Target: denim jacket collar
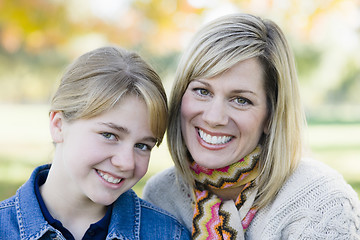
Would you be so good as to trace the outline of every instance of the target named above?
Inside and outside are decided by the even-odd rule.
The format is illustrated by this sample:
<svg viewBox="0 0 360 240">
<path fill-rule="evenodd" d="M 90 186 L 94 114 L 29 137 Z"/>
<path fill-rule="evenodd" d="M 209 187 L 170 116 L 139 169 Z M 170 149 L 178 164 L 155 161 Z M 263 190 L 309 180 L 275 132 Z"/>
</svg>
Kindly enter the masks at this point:
<svg viewBox="0 0 360 240">
<path fill-rule="evenodd" d="M 21 239 L 37 239 L 43 235 L 48 231 L 57 232 L 52 226 L 47 223 L 43 216 L 39 205 L 36 197 L 34 188 L 36 176 L 38 172 L 49 169 L 50 165 L 45 165 L 37 168 L 32 174 L 29 180 L 22 187 L 18 189 L 17 194 L 15 200 L 16 212 L 20 230 L 20 235 Z M 25 208 L 27 210 L 21 210 Z M 28 210 L 31 209 L 31 211 Z"/>
<path fill-rule="evenodd" d="M 35 194 L 34 187 L 36 176 L 39 172 L 50 169 L 50 165 L 45 165 L 37 168 L 32 174 L 29 180 L 17 191 L 16 200 L 15 199 L 17 217 L 20 229 L 20 235 L 21 239 L 38 239 L 48 232 L 48 234 L 61 239 L 61 235 L 59 231 L 55 229 L 45 220 L 43 216 Z M 141 210 L 140 201 L 132 189 L 121 195 L 114 204 L 107 239 L 140 239 L 140 215 Z M 21 209 L 27 209 L 25 211 Z"/>
<path fill-rule="evenodd" d="M 113 214 L 111 220 L 109 228 L 109 233 L 107 239 L 140 239 L 140 214 L 141 210 L 140 201 L 136 195 L 133 190 L 129 190 L 121 195 L 118 199 L 114 204 L 113 209 L 113 213 L 122 213 L 120 214 Z"/>
</svg>

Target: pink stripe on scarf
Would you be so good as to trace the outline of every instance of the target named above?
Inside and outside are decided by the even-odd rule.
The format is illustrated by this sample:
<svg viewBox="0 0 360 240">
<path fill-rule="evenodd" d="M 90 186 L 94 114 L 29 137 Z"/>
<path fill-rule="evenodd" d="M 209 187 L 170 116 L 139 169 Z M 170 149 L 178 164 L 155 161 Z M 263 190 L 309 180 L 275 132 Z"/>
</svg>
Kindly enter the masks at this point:
<svg viewBox="0 0 360 240">
<path fill-rule="evenodd" d="M 212 216 L 210 220 L 206 223 L 206 227 L 209 235 L 206 239 L 207 240 L 214 240 L 219 239 L 219 235 L 218 234 L 215 230 L 221 223 L 221 221 L 218 214 L 219 213 L 220 203 L 221 202 L 217 203 L 212 206 L 211 207 L 211 214 Z"/>
<path fill-rule="evenodd" d="M 241 221 L 244 231 L 249 227 L 249 226 L 257 211 L 255 208 L 251 208 L 247 214 L 242 221 L 242 223 Z"/>
</svg>

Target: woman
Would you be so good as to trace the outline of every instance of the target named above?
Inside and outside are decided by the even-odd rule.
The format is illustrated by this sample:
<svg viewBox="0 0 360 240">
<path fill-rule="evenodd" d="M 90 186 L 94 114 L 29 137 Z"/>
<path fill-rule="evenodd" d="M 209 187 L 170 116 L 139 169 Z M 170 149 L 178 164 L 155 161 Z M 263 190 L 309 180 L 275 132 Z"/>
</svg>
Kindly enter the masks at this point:
<svg viewBox="0 0 360 240">
<path fill-rule="evenodd" d="M 168 144 L 175 166 L 161 173 L 149 180 L 144 190 L 144 198 L 172 213 L 191 230 L 193 239 L 358 239 L 360 235 L 360 204 L 356 194 L 340 175 L 323 164 L 302 158 L 304 145 L 302 135 L 306 123 L 300 100 L 299 89 L 295 68 L 294 59 L 284 35 L 277 25 L 271 21 L 247 14 L 234 14 L 217 19 L 204 26 L 194 37 L 189 48 L 185 50 L 177 71 L 170 101 L 170 119 L 168 129 Z"/>
<path fill-rule="evenodd" d="M 166 127 L 168 115 L 166 95 L 159 76 L 138 54 L 114 47 L 104 47 L 89 52 L 81 56 L 72 63 L 65 73 L 51 103 L 50 118 L 50 130 L 52 139 L 55 144 L 55 151 L 52 164 L 37 167 L 27 182 L 17 191 L 16 195 L 0 203 L 0 239 L 172 239 L 190 239 L 190 233 L 173 217 L 166 212 L 138 198 L 131 189 L 146 173 L 152 148 L 161 143 Z"/>
</svg>

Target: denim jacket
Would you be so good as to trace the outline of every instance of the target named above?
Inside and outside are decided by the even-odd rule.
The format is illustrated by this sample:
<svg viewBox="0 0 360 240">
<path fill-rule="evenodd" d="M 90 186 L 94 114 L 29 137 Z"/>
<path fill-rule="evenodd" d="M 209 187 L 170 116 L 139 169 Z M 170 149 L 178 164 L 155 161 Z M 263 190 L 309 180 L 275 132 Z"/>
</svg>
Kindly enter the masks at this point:
<svg viewBox="0 0 360 240">
<path fill-rule="evenodd" d="M 106 239 L 120 239 L 124 240 L 141 239 L 190 239 L 190 233 L 170 214 L 139 198 L 133 190 L 128 190 L 119 197 L 114 204 L 110 223 Z M 51 226 L 44 218 L 37 200 L 34 189 L 36 175 L 41 171 L 45 169 L 49 169 L 51 165 L 45 165 L 36 168 L 33 172 L 30 178 L 23 186 L 18 189 L 16 195 L 0 203 L 0 239 L 65 239 L 59 231 Z"/>
</svg>

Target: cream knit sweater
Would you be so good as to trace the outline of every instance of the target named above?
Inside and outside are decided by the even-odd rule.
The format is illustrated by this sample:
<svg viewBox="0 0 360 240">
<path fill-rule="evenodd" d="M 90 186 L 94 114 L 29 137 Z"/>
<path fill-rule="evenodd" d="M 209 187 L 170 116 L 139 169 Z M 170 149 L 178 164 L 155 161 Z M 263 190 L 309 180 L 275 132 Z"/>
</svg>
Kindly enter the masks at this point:
<svg viewBox="0 0 360 240">
<path fill-rule="evenodd" d="M 297 169 L 287 181 L 281 189 L 272 203 L 259 210 L 245 234 L 245 239 L 249 240 L 308 239 L 342 239 L 347 240 L 360 239 L 360 201 L 355 191 L 344 180 L 340 174 L 326 165 L 320 162 L 312 160 L 303 160 Z M 175 168 L 170 168 L 152 177 L 147 183 L 144 189 L 143 198 L 164 209 L 171 213 L 191 231 L 193 211 L 192 207 L 193 205 L 189 188 L 184 183 L 182 179 L 176 179 Z"/>
</svg>

